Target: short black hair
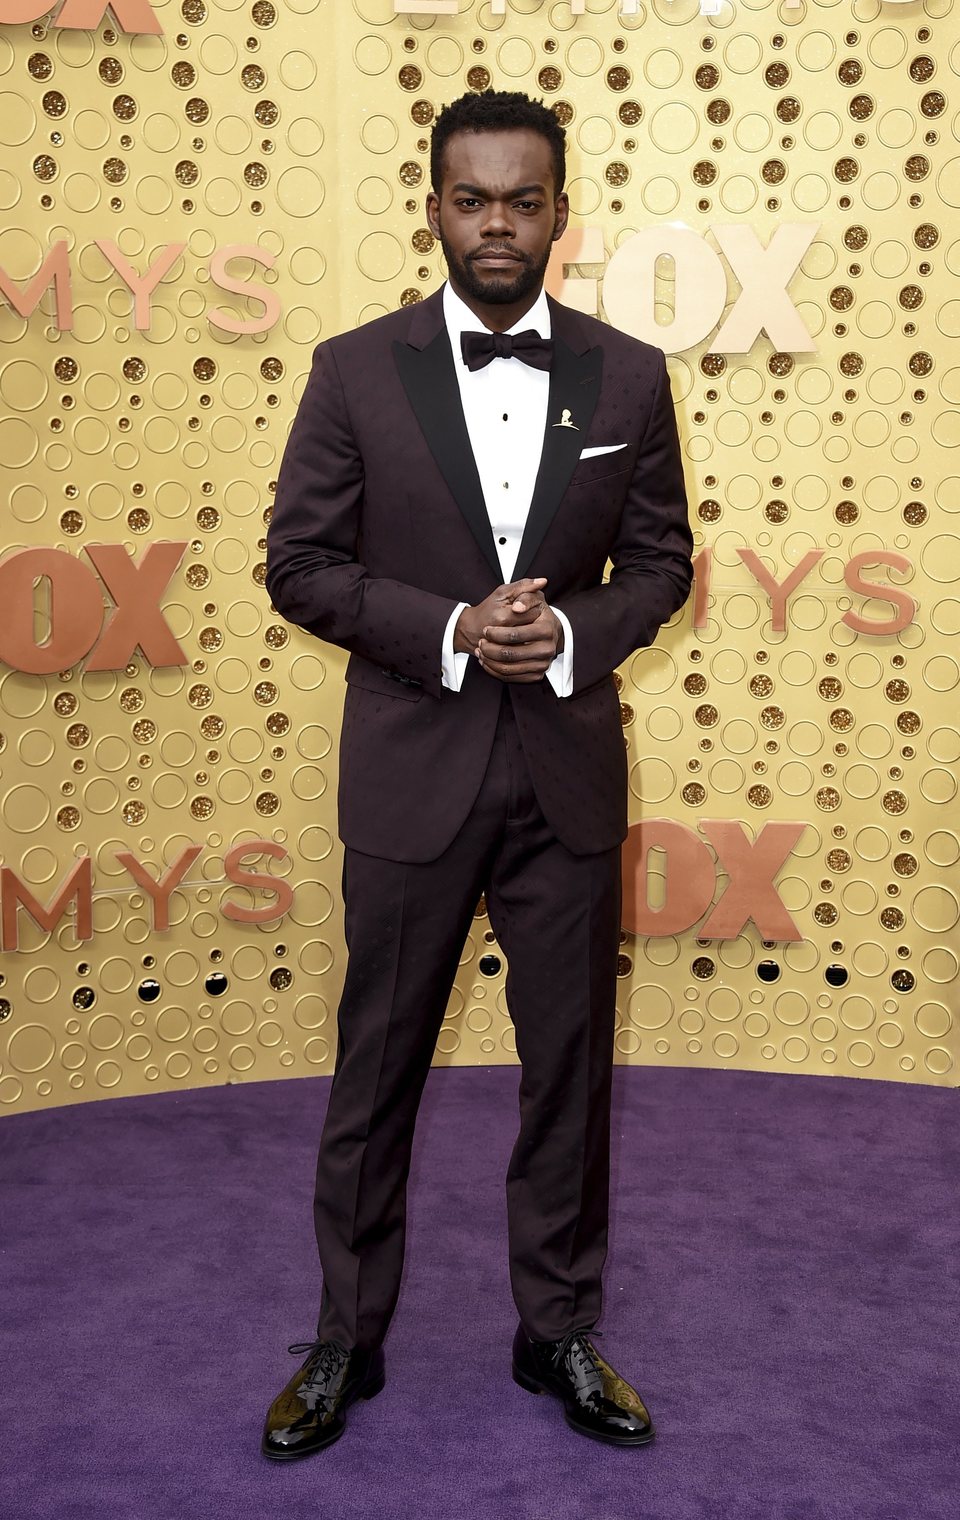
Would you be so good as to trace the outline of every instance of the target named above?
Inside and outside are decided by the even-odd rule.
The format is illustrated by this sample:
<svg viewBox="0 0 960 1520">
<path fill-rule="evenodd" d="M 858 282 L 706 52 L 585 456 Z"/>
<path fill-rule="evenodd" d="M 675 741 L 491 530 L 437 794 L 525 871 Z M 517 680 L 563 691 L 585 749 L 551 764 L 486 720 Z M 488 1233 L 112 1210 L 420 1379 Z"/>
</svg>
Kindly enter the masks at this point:
<svg viewBox="0 0 960 1520">
<path fill-rule="evenodd" d="M 432 129 L 430 163 L 433 189 L 439 195 L 443 171 L 443 157 L 448 140 L 456 133 L 519 129 L 533 130 L 545 138 L 551 148 L 555 195 L 561 193 L 565 179 L 565 132 L 553 110 L 523 93 L 487 89 L 482 91 L 465 94 L 442 109 Z"/>
</svg>

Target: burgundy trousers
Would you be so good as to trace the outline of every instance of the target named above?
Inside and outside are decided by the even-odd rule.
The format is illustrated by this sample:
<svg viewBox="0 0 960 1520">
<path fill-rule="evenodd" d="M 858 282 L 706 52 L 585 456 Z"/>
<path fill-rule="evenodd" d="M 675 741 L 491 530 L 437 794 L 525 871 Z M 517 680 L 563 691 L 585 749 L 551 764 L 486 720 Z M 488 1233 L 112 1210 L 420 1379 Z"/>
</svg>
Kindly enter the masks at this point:
<svg viewBox="0 0 960 1520">
<path fill-rule="evenodd" d="M 457 967 L 481 892 L 485 893 L 491 925 L 508 960 L 506 994 L 521 1064 L 519 1130 L 505 1178 L 511 1287 L 521 1321 L 532 1338 L 547 1340 L 596 1324 L 601 1308 L 601 1274 L 607 1252 L 610 1108 L 620 912 L 620 848 L 578 857 L 555 840 L 537 805 L 505 684 L 496 736 L 480 793 L 462 830 L 442 856 L 428 863 L 404 864 L 345 850 L 343 883 L 348 964 L 338 1015 L 338 1051 L 318 1155 L 314 1216 L 323 1280 L 317 1335 L 351 1347 L 371 1348 L 382 1342 L 397 1302 L 404 1256 L 407 1184 L 416 1116 Z"/>
</svg>

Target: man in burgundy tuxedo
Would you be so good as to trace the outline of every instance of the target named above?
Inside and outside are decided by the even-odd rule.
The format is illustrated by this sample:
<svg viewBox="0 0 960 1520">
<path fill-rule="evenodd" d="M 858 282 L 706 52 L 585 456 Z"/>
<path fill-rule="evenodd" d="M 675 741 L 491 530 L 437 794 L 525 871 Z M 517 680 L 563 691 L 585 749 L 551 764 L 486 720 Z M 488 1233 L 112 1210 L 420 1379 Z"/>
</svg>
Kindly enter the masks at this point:
<svg viewBox="0 0 960 1520">
<path fill-rule="evenodd" d="M 343 1432 L 348 1405 L 384 1387 L 383 1340 L 397 1300 L 404 1250 L 406 1188 L 416 1114 L 458 963 L 481 893 L 508 966 L 506 993 L 520 1060 L 520 1126 L 506 1178 L 511 1285 L 520 1320 L 513 1345 L 513 1377 L 523 1388 L 556 1396 L 575 1430 L 618 1445 L 643 1445 L 654 1432 L 640 1395 L 602 1358 L 587 1334 L 599 1318 L 608 1221 L 610 1103 L 620 911 L 620 846 L 627 833 L 627 770 L 614 668 L 652 640 L 690 592 L 692 546 L 675 414 L 663 350 L 557 304 L 541 288 L 551 246 L 567 225 L 563 132 L 551 111 L 523 95 L 486 91 L 447 106 L 434 126 L 427 217 L 447 259 L 448 283 L 430 298 L 319 344 L 283 458 L 267 540 L 266 590 L 285 619 L 350 652 L 340 751 L 339 809 L 348 964 L 338 1016 L 338 1051 L 318 1156 L 315 1221 L 323 1281 L 316 1340 L 289 1347 L 307 1359 L 269 1408 L 261 1444 L 266 1456 L 290 1460 L 326 1446 Z"/>
</svg>

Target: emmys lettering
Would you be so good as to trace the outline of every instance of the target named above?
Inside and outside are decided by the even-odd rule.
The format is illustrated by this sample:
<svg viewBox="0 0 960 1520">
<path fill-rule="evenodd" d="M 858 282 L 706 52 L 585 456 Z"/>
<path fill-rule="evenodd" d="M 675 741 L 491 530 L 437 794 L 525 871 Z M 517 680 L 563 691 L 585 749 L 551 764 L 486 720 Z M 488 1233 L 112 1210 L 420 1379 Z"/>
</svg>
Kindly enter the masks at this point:
<svg viewBox="0 0 960 1520">
<path fill-rule="evenodd" d="M 263 286 L 250 284 L 227 273 L 227 263 L 234 258 L 245 258 L 270 270 L 276 263 L 275 256 L 257 245 L 236 243 L 216 249 L 209 260 L 210 280 L 223 291 L 248 297 L 263 303 L 264 311 L 260 316 L 241 318 L 215 309 L 207 314 L 210 325 L 224 332 L 247 335 L 267 331 L 279 320 L 281 309 L 277 295 Z M 55 300 L 55 324 L 60 331 L 71 331 L 74 325 L 72 280 L 67 243 L 63 239 L 54 244 L 37 273 L 21 288 L 0 265 L 0 293 L 25 321 L 37 308 L 46 289 L 53 283 Z M 177 261 L 186 246 L 185 242 L 166 244 L 143 275 L 138 274 L 113 241 L 105 238 L 92 241 L 133 294 L 133 326 L 140 331 L 149 330 L 151 323 L 151 295 L 161 280 Z"/>
<path fill-rule="evenodd" d="M 58 885 L 48 906 L 44 906 L 8 865 L 0 866 L 0 947 L 5 951 L 19 950 L 19 909 L 21 905 L 39 928 L 54 935 L 71 902 L 75 903 L 74 933 L 79 942 L 93 937 L 92 910 L 93 886 L 91 856 L 83 855 L 74 864 L 63 881 Z M 270 923 L 284 915 L 292 905 L 294 893 L 288 881 L 241 867 L 245 856 L 266 855 L 282 862 L 290 858 L 284 846 L 272 840 L 254 838 L 232 845 L 223 858 L 225 881 L 252 891 L 258 889 L 275 894 L 277 903 L 254 908 L 227 901 L 220 904 L 223 917 L 244 924 Z M 116 850 L 115 856 L 146 895 L 151 905 L 151 931 L 164 932 L 170 928 L 169 901 L 172 893 L 180 884 L 210 887 L 212 881 L 206 876 L 194 883 L 183 883 L 189 868 L 204 851 L 204 845 L 189 843 L 157 880 L 130 851 Z M 106 895 L 111 896 L 117 891 L 113 877 Z"/>
<path fill-rule="evenodd" d="M 905 592 L 888 584 L 866 580 L 862 573 L 866 568 L 884 566 L 903 574 L 912 574 L 912 562 L 905 556 L 894 551 L 871 550 L 858 553 L 845 563 L 843 571 L 844 586 L 855 594 L 890 603 L 896 611 L 887 618 L 867 618 L 851 609 L 845 611 L 840 621 L 856 633 L 868 635 L 889 636 L 900 632 L 912 622 L 917 610 L 917 602 Z M 785 632 L 788 623 L 787 608 L 788 599 L 801 585 L 825 556 L 826 550 L 810 549 L 784 580 L 779 581 L 754 550 L 740 546 L 735 552 L 768 597 L 771 605 L 771 624 L 773 632 Z M 715 556 L 713 547 L 705 547 L 694 559 L 695 581 L 693 627 L 698 630 L 708 624 Z M 727 586 L 723 590 L 731 591 L 739 588 Z"/>
</svg>

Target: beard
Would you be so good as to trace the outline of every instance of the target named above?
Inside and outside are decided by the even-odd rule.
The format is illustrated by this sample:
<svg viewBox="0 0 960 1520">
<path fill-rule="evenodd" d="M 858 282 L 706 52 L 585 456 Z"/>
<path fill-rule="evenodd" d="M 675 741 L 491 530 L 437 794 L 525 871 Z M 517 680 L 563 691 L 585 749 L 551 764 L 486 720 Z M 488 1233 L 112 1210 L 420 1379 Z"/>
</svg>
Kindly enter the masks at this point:
<svg viewBox="0 0 960 1520">
<path fill-rule="evenodd" d="M 476 301 L 492 305 L 505 305 L 518 302 L 528 295 L 535 295 L 541 286 L 552 249 L 552 241 L 548 244 L 543 254 L 538 258 L 522 255 L 514 248 L 508 250 L 522 260 L 517 266 L 516 273 L 509 276 L 487 279 L 479 275 L 472 266 L 472 259 L 479 253 L 498 251 L 497 245 L 490 245 L 460 259 L 448 241 L 440 226 L 440 243 L 450 274 L 461 290 Z"/>
</svg>

